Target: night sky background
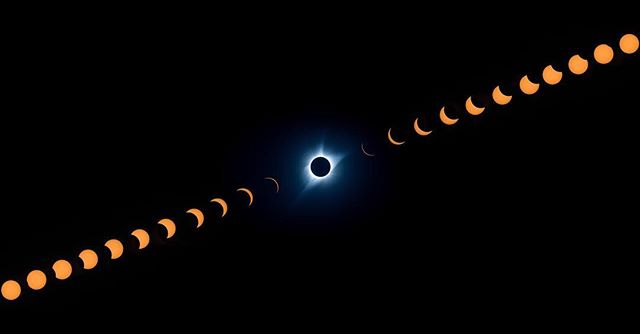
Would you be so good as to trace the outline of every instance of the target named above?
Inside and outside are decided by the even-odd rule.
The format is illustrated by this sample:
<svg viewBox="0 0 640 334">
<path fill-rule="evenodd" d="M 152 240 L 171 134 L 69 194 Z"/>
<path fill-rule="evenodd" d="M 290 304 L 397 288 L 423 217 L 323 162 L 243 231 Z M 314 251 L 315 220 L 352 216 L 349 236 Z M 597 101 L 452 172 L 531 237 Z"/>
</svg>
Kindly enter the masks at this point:
<svg viewBox="0 0 640 334">
<path fill-rule="evenodd" d="M 1 140 L 4 171 L 0 253 L 0 281 L 18 279 L 24 293 L 15 303 L 0 299 L 0 311 L 16 310 L 164 310 L 179 309 L 212 319 L 283 317 L 310 314 L 328 318 L 356 313 L 445 313 L 458 307 L 483 308 L 490 301 L 507 307 L 525 301 L 548 303 L 547 307 L 562 309 L 563 300 L 588 303 L 598 292 L 583 293 L 596 273 L 625 276 L 626 237 L 637 218 L 637 193 L 636 130 L 640 86 L 639 53 L 623 55 L 617 42 L 624 33 L 640 33 L 638 25 L 577 22 L 525 26 L 502 20 L 466 25 L 451 19 L 456 29 L 429 22 L 429 15 L 363 16 L 343 18 L 300 16 L 296 22 L 242 17 L 227 22 L 221 14 L 209 19 L 165 18 L 156 23 L 60 23 L 50 29 L 19 29 L 30 38 L 14 38 L 6 67 Z M 304 168 L 319 150 L 343 158 L 327 180 L 308 188 Z M 482 106 L 498 83 L 514 100 L 507 106 L 490 105 L 480 117 L 464 112 L 464 101 L 473 94 Z M 74 262 L 74 273 L 67 281 L 56 281 L 50 267 L 60 257 Z M 33 269 L 44 269 L 50 280 L 41 292 L 26 288 L 25 276 Z M 577 52 L 591 61 L 587 73 L 578 77 L 567 71 L 567 60 Z M 101 260 L 94 270 L 82 271 L 77 254 L 86 247 L 98 251 Z M 603 42 L 615 48 L 613 63 L 601 66 L 593 61 L 593 48 Z M 111 237 L 126 241 L 124 257 L 112 262 L 102 244 Z M 152 233 L 152 245 L 139 252 L 129 232 L 143 227 Z M 541 71 L 549 63 L 565 74 L 557 86 L 542 84 Z M 520 94 L 517 83 L 524 74 L 542 85 L 534 96 Z M 157 220 L 170 217 L 178 225 L 176 237 L 165 241 Z M 442 104 L 461 121 L 447 128 L 437 118 Z M 204 226 L 196 231 L 192 217 L 183 213 L 194 206 L 206 214 Z M 422 139 L 413 132 L 412 122 L 417 117 L 435 133 Z M 231 209 L 221 221 L 218 207 L 207 202 L 214 197 L 225 197 Z M 247 186 L 255 193 L 255 204 L 247 210 L 247 197 L 234 191 Z M 397 148 L 385 141 L 388 127 L 406 144 Z M 265 176 L 277 177 L 282 189 L 277 195 Z M 375 157 L 365 157 L 359 149 L 362 141 Z"/>
</svg>

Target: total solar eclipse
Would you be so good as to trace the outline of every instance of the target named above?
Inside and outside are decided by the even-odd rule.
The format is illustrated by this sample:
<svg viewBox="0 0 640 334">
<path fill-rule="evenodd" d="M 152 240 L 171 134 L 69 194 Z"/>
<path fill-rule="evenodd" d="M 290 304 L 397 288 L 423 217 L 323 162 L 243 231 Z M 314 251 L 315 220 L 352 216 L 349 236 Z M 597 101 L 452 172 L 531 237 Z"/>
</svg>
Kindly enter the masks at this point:
<svg viewBox="0 0 640 334">
<path fill-rule="evenodd" d="M 321 178 L 327 176 L 330 172 L 332 167 L 330 161 L 326 158 L 321 156 L 317 156 L 319 157 L 314 158 L 311 163 L 310 166 L 311 173 L 315 176 L 319 178 Z"/>
<path fill-rule="evenodd" d="M 552 86 L 559 84 L 563 80 L 571 87 L 570 77 L 577 81 L 580 78 L 598 77 L 600 65 L 605 65 L 615 61 L 610 67 L 624 63 L 625 54 L 629 55 L 637 52 L 640 44 L 638 37 L 630 33 L 623 36 L 619 40 L 611 40 L 609 44 L 600 44 L 588 53 L 573 53 L 573 56 L 560 60 L 565 64 L 564 66 L 550 64 L 543 68 L 544 64 L 538 70 L 541 76 L 526 72 L 517 72 L 512 78 L 520 78 L 510 85 L 501 83 L 499 86 L 496 82 L 493 90 L 488 89 L 483 95 L 458 95 L 458 102 L 452 100 L 435 101 L 434 103 L 426 102 L 427 106 L 418 116 L 411 99 L 399 105 L 406 110 L 400 113 L 409 114 L 412 117 L 405 119 L 404 125 L 397 124 L 394 128 L 378 126 L 378 129 L 371 129 L 371 132 L 366 132 L 364 124 L 360 124 L 364 129 L 354 128 L 355 133 L 378 133 L 378 144 L 385 142 L 386 147 L 376 146 L 372 138 L 360 141 L 350 140 L 351 133 L 340 136 L 334 135 L 342 129 L 342 124 L 317 130 L 309 129 L 309 132 L 305 132 L 306 137 L 299 138 L 297 141 L 294 138 L 286 143 L 293 143 L 295 148 L 301 151 L 289 152 L 283 160 L 287 165 L 282 167 L 281 165 L 271 165 L 271 167 L 277 167 L 274 173 L 253 175 L 253 178 L 246 181 L 247 184 L 236 184 L 234 192 L 221 190 L 221 193 L 210 194 L 212 197 L 202 198 L 194 203 L 196 206 L 186 211 L 175 211 L 176 206 L 181 210 L 187 209 L 181 205 L 169 207 L 173 212 L 167 212 L 168 218 L 159 219 L 155 224 L 147 219 L 135 223 L 125 229 L 116 226 L 122 232 L 118 238 L 112 238 L 111 235 L 103 235 L 105 244 L 95 243 L 91 248 L 71 249 L 59 258 L 57 252 L 45 256 L 50 259 L 58 259 L 55 262 L 43 263 L 36 259 L 35 265 L 27 263 L 25 266 L 17 268 L 17 273 L 9 273 L 8 277 L 0 276 L 0 309 L 5 301 L 12 302 L 24 294 L 28 295 L 23 300 L 30 302 L 32 297 L 29 294 L 44 289 L 48 282 L 63 281 L 77 274 L 92 270 L 100 275 L 100 268 L 106 262 L 135 254 L 136 251 L 154 252 L 154 243 L 164 246 L 164 243 L 158 243 L 157 236 L 160 233 L 161 239 L 181 238 L 182 235 L 175 232 L 189 228 L 189 225 L 175 224 L 181 220 L 191 219 L 191 230 L 195 231 L 205 224 L 212 222 L 211 226 L 222 225 L 217 223 L 229 219 L 228 214 L 232 215 L 235 211 L 249 210 L 255 202 L 264 203 L 262 209 L 257 213 L 268 212 L 265 210 L 275 203 L 274 209 L 286 209 L 284 214 L 280 214 L 268 220 L 267 223 L 277 223 L 276 229 L 288 228 L 289 218 L 286 221 L 284 216 L 300 220 L 308 227 L 310 222 L 318 222 L 323 224 L 326 222 L 333 222 L 331 214 L 338 215 L 342 220 L 334 220 L 341 223 L 359 218 L 381 217 L 376 212 L 370 213 L 371 209 L 369 203 L 393 203 L 394 201 L 383 197 L 378 202 L 371 202 L 376 199 L 374 196 L 392 196 L 386 194 L 391 192 L 386 190 L 396 190 L 397 194 L 419 188 L 421 185 L 431 185 L 434 179 L 437 181 L 439 173 L 434 173 L 430 176 L 425 175 L 429 173 L 422 173 L 420 166 L 429 166 L 430 161 L 450 157 L 441 153 L 448 151 L 452 146 L 437 148 L 428 153 L 435 153 L 435 155 L 428 155 L 419 161 L 399 161 L 400 165 L 391 168 L 392 171 L 414 171 L 425 178 L 432 177 L 416 183 L 417 180 L 413 172 L 398 180 L 386 179 L 391 177 L 389 174 L 378 174 L 386 168 L 372 168 L 366 171 L 359 168 L 371 168 L 363 164 L 373 162 L 385 167 L 389 159 L 394 156 L 385 152 L 391 150 L 400 150 L 402 145 L 410 143 L 404 147 L 405 151 L 415 152 L 416 149 L 426 148 L 428 152 L 432 146 L 410 146 L 413 141 L 428 140 L 423 138 L 429 136 L 433 131 L 437 137 L 440 130 L 447 127 L 454 127 L 457 122 L 463 123 L 471 118 L 465 112 L 479 120 L 486 116 L 479 115 L 495 112 L 495 115 L 501 113 L 496 105 L 507 106 L 513 99 L 521 99 L 525 102 L 529 95 L 545 95 L 545 85 Z M 350 261 L 350 254 L 359 254 L 363 248 L 359 244 L 347 243 L 350 247 L 338 249 L 326 256 L 334 256 L 333 259 L 345 258 Z M 341 228 L 323 227 L 320 229 L 311 226 L 311 230 L 304 227 L 292 226 L 297 231 L 303 232 L 300 235 L 304 237 L 307 232 L 315 233 L 320 232 L 320 238 L 331 236 L 331 233 L 341 233 Z M 353 107 L 359 111 L 354 115 L 360 115 L 360 112 L 370 112 L 366 109 L 372 104 L 368 102 L 362 104 L 362 108 L 350 99 L 336 100 L 347 105 L 328 110 L 327 115 Z M 417 237 L 409 236 L 409 239 L 399 233 L 407 230 L 400 226 L 401 230 L 394 232 L 394 238 L 403 244 L 422 242 L 419 232 L 432 232 L 431 226 L 427 230 L 412 230 Z M 374 229 L 363 230 L 366 235 L 348 241 L 365 240 L 365 247 L 372 245 L 369 240 L 377 240 L 372 238 L 378 234 L 371 234 L 375 231 L 380 230 L 380 240 L 385 240 L 386 234 L 390 233 L 386 229 L 375 227 Z M 473 133 L 464 140 L 468 141 L 469 138 L 477 137 L 480 144 L 490 144 L 495 140 L 501 143 L 505 140 L 503 135 L 513 133 L 505 127 L 494 137 L 481 138 Z M 289 249 L 278 243 L 278 241 L 287 242 L 287 239 L 269 240 L 262 244 L 257 244 L 253 250 L 259 250 L 259 247 L 277 245 L 275 254 L 278 255 L 281 249 Z M 309 251 L 314 255 L 317 250 L 317 243 L 311 243 L 308 251 L 306 249 L 296 250 L 303 258 L 302 261 L 292 258 L 295 270 L 295 264 L 306 260 Z M 72 296 L 70 304 L 84 305 L 81 295 L 86 291 L 86 286 L 78 290 L 79 295 Z M 442 189 L 448 189 L 452 182 L 446 178 L 434 185 L 436 190 L 438 186 Z M 397 217 L 397 207 L 384 207 L 382 213 L 388 213 L 391 218 Z M 437 171 L 446 171 L 452 166 L 455 169 L 459 161 L 450 161 L 448 165 L 443 164 Z M 555 140 L 541 141 L 540 148 L 557 147 Z M 573 121 L 573 115 L 559 121 L 555 114 L 550 123 L 561 124 L 560 121 L 566 122 Z M 356 92 L 356 101 L 360 101 L 361 97 L 370 94 L 370 87 L 365 85 L 366 93 Z M 292 239 L 291 246 L 306 244 L 309 239 Z M 574 163 L 581 167 L 583 160 L 571 157 L 566 160 L 567 163 Z M 464 160 L 474 157 L 474 147 L 462 152 L 472 154 L 463 158 L 462 163 L 470 160 Z M 182 262 L 182 257 L 173 259 L 172 262 L 179 263 L 178 269 L 187 267 Z M 367 188 L 360 187 L 361 184 L 355 184 L 360 178 L 368 178 L 365 185 Z M 589 112 L 599 112 L 602 105 L 595 103 Z M 396 201 L 404 206 L 400 208 L 413 207 L 412 202 Z M 170 182 L 181 185 L 178 181 L 183 179 L 183 172 Z M 248 158 L 239 161 L 242 163 L 239 170 L 245 170 L 246 161 L 250 161 Z M 263 157 L 262 152 L 254 156 L 250 156 L 251 160 L 258 160 Z M 211 165 L 218 163 L 217 156 L 206 161 Z M 580 89 L 569 90 L 569 97 L 581 92 Z M 123 211 L 137 217 L 140 212 L 135 210 Z M 356 234 L 352 231 L 358 231 L 349 225 L 345 231 L 350 234 Z M 231 220 L 231 223 L 243 220 L 249 216 L 237 216 L 236 220 Z M 316 117 L 318 111 L 314 105 L 310 117 Z M 322 133 L 321 138 L 309 138 L 315 132 Z M 462 182 L 457 185 L 465 188 L 474 183 Z M 399 217 L 411 220 L 412 217 L 409 212 Z M 165 211 L 165 205 L 163 200 L 160 203 L 160 213 Z M 324 124 L 324 119 L 311 123 L 316 126 Z M 280 184 L 278 180 L 282 177 L 283 192 L 277 195 L 280 191 Z M 363 271 L 360 265 L 355 268 L 355 275 Z M 368 189 L 374 189 L 370 197 L 365 196 Z M 5 266 L 0 266 L 0 275 L 4 275 Z M 626 87 L 626 81 L 623 81 L 616 87 Z M 463 109 L 453 107 L 451 111 L 449 105 L 464 106 Z M 45 294 L 48 289 L 57 289 L 56 284 L 45 289 Z M 562 141 L 563 137 L 570 137 L 564 132 L 559 137 Z M 212 233 L 211 227 L 208 231 L 201 229 L 202 233 Z M 509 177 L 504 178 L 507 186 L 511 180 Z M 526 113 L 532 110 L 532 107 L 522 109 Z M 348 211 L 342 208 L 355 207 L 355 210 Z M 129 192 L 137 194 L 139 190 L 135 188 Z M 157 199 L 156 194 L 150 197 L 149 201 Z M 143 202 L 145 209 L 152 202 Z M 443 198 L 440 203 L 448 202 L 449 198 Z M 520 138 L 528 138 L 526 135 L 522 137 L 514 137 L 522 143 Z M 383 183 L 371 183 L 379 178 Z M 414 203 L 421 203 L 421 198 L 416 198 Z M 289 233 L 282 233 L 285 238 L 290 238 Z M 237 239 L 237 235 L 231 235 L 231 241 Z M 42 238 L 50 239 L 51 236 L 43 234 Z M 173 187 L 171 191 L 175 192 L 181 187 Z M 123 215 L 123 220 L 127 222 L 129 216 Z M 284 147 L 277 152 L 287 153 Z M 295 286 L 291 289 L 294 294 L 298 289 Z M 114 289 L 108 288 L 106 292 L 108 295 Z M 218 171 L 223 171 L 227 169 L 224 165 Z M 206 241 L 211 239 L 205 235 L 203 240 Z M 117 300 L 117 298 L 109 297 L 106 300 Z M 526 103 L 524 102 L 514 107 L 524 106 Z M 97 190 L 104 194 L 105 190 L 103 188 Z M 418 259 L 423 256 L 421 253 L 416 254 Z M 372 262 L 376 267 L 379 265 L 378 261 Z M 572 102 L 575 99 L 571 98 L 564 102 Z M 356 149 L 359 142 L 361 153 Z M 228 260 L 229 263 L 235 263 L 235 259 Z M 274 236 L 276 233 L 268 233 L 267 236 Z M 494 78 L 489 78 L 489 82 L 495 82 Z M 628 77 L 619 77 L 620 79 L 627 80 Z M 318 109 L 324 109 L 324 105 L 317 107 Z M 368 122 L 371 126 L 378 122 Z M 120 187 L 112 191 L 120 192 Z M 75 239 L 77 236 L 70 234 L 70 237 Z M 208 172 L 209 169 L 202 169 L 202 172 Z M 442 124 L 431 122 L 439 120 Z M 273 151 L 264 151 L 270 155 Z M 502 157 L 501 151 L 495 151 Z M 355 178 L 356 173 L 363 174 Z M 362 202 L 353 202 L 355 198 Z M 3 249 L 0 250 L 1 255 L 4 256 Z M 432 202 L 436 207 L 439 202 Z M 22 261 L 19 256 L 15 261 Z M 13 270 L 13 265 L 10 265 L 9 270 Z M 139 285 L 134 285 L 133 288 L 139 288 Z M 404 96 L 404 88 L 400 96 Z M 369 152 L 364 146 L 371 148 Z M 220 247 L 227 246 L 223 242 Z M 386 247 L 383 251 L 394 247 Z M 379 191 L 380 185 L 385 186 Z M 448 243 L 450 241 L 445 239 L 443 242 Z M 349 254 L 353 249 L 356 253 Z M 390 95 L 394 100 L 396 95 Z M 505 157 L 505 162 L 511 157 Z M 195 238 L 181 240 L 196 240 Z M 373 247 L 374 255 L 377 250 Z M 344 202 L 345 206 L 338 206 Z M 214 233 L 225 230 L 216 230 Z M 193 167 L 188 165 L 190 171 Z M 595 72 L 591 77 L 590 72 Z M 508 87 L 513 87 L 509 92 Z M 219 248 L 211 249 L 212 252 Z M 8 255 L 14 256 L 15 252 Z M 331 267 L 336 267 L 332 262 Z M 231 298 L 236 298 L 232 293 Z M 317 81 L 315 77 L 310 79 Z M 563 102 L 561 99 L 555 102 Z M 411 130 L 411 124 L 413 125 L 413 131 Z M 311 143 L 305 141 L 317 141 Z M 297 181 L 291 177 L 297 177 Z M 247 225 L 248 228 L 255 225 Z M 127 242 L 133 238 L 133 242 Z M 343 266 L 337 266 L 340 270 Z M 54 291 L 54 295 L 60 295 Z M 420 80 L 424 82 L 421 75 Z M 433 84 L 440 84 L 440 81 Z M 446 212 L 443 216 L 446 219 Z M 381 218 L 384 221 L 390 220 Z M 210 250 L 204 247 L 203 250 Z M 176 275 L 175 278 L 183 275 Z M 390 65 L 395 66 L 395 62 Z M 280 108 L 278 104 L 275 108 Z M 196 182 L 201 187 L 201 183 Z M 199 262 L 201 258 L 196 258 Z M 152 286 L 154 288 L 161 285 Z M 395 120 L 389 121 L 395 123 Z"/>
</svg>

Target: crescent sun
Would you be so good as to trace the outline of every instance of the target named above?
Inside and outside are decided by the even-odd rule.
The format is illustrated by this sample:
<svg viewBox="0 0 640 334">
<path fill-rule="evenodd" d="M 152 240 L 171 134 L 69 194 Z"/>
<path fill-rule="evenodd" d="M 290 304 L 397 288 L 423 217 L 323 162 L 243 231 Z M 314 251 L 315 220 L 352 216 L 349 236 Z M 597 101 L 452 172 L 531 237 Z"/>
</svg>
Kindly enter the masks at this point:
<svg viewBox="0 0 640 334">
<path fill-rule="evenodd" d="M 543 80 L 548 84 L 550 85 L 554 85 L 558 84 L 561 80 L 563 76 L 563 73 L 554 69 L 552 65 L 549 65 L 544 68 L 542 76 L 543 76 Z"/>
<path fill-rule="evenodd" d="M 466 109 L 469 114 L 476 116 L 481 114 L 485 109 L 485 107 L 478 107 L 473 104 L 472 98 L 471 96 L 466 100 L 465 107 Z"/>
<path fill-rule="evenodd" d="M 420 128 L 419 123 L 419 117 L 415 119 L 413 126 L 416 133 L 421 136 L 426 136 L 432 133 L 432 129 L 431 131 L 425 131 Z"/>
<path fill-rule="evenodd" d="M 278 193 L 280 188 L 279 185 L 278 181 L 275 178 L 271 177 L 266 177 L 263 179 L 273 181 L 275 183 L 276 189 L 276 193 Z"/>
<path fill-rule="evenodd" d="M 457 118 L 455 119 L 450 118 L 446 115 L 445 108 L 444 106 L 443 106 L 440 111 L 439 115 L 442 122 L 447 125 L 454 125 L 458 120 Z"/>
<path fill-rule="evenodd" d="M 226 201 L 221 198 L 215 198 L 210 201 L 210 202 L 214 203 L 218 203 L 222 208 L 222 211 L 221 218 L 225 216 L 227 212 L 228 208 Z"/>
<path fill-rule="evenodd" d="M 391 128 L 389 128 L 388 133 L 388 140 L 394 145 L 398 146 L 402 145 L 406 143 L 406 141 L 397 141 L 392 138 L 391 133 Z"/>
<path fill-rule="evenodd" d="M 197 228 L 199 228 L 204 222 L 204 215 L 201 210 L 194 208 L 187 210 L 186 212 L 191 214 L 195 216 L 197 220 Z"/>
<path fill-rule="evenodd" d="M 80 258 L 83 264 L 83 269 L 88 270 L 95 268 L 98 262 L 98 257 L 96 253 L 92 250 L 90 249 L 86 249 L 81 252 L 78 257 Z"/>
<path fill-rule="evenodd" d="M 112 240 L 108 240 L 105 244 L 105 247 L 108 248 L 111 254 L 110 258 L 113 260 L 120 258 L 123 254 L 124 249 L 123 245 L 119 240 L 115 239 L 110 239 Z"/>
<path fill-rule="evenodd" d="M 163 226 L 166 228 L 167 232 L 167 239 L 171 238 L 174 235 L 176 231 L 176 226 L 174 222 L 170 219 L 161 219 L 158 223 L 158 224 Z"/>
<path fill-rule="evenodd" d="M 150 239 L 149 235 L 145 230 L 141 229 L 138 229 L 130 233 L 138 240 L 139 244 L 139 248 L 140 250 L 145 248 L 149 245 Z"/>
<path fill-rule="evenodd" d="M 366 156 L 373 157 L 376 155 L 368 153 L 365 149 L 364 146 L 363 142 L 362 144 L 361 142 L 361 149 L 364 155 L 365 154 Z"/>
<path fill-rule="evenodd" d="M 519 85 L 522 92 L 528 95 L 532 95 L 536 93 L 537 92 L 539 88 L 539 84 L 531 82 L 527 75 L 526 75 L 521 78 Z"/>
<path fill-rule="evenodd" d="M 244 188 L 240 188 L 235 191 L 240 192 L 242 192 L 246 193 L 249 197 L 249 202 L 248 206 L 249 208 L 252 204 L 254 199 L 253 194 L 250 189 Z"/>
<path fill-rule="evenodd" d="M 493 91 L 492 93 L 492 97 L 495 102 L 500 105 L 505 105 L 511 102 L 512 96 L 506 95 L 501 91 L 500 86 L 496 86 Z"/>
</svg>

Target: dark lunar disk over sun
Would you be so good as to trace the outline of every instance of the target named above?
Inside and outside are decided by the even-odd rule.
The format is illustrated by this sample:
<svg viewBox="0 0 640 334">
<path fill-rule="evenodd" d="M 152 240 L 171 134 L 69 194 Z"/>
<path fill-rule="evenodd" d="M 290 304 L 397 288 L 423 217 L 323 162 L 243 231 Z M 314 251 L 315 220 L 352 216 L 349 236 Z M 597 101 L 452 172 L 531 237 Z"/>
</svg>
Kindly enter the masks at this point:
<svg viewBox="0 0 640 334">
<path fill-rule="evenodd" d="M 316 157 L 311 163 L 311 164 L 310 168 L 312 173 L 317 177 L 324 177 L 330 173 L 331 167 L 330 161 L 327 158 L 323 157 Z"/>
</svg>

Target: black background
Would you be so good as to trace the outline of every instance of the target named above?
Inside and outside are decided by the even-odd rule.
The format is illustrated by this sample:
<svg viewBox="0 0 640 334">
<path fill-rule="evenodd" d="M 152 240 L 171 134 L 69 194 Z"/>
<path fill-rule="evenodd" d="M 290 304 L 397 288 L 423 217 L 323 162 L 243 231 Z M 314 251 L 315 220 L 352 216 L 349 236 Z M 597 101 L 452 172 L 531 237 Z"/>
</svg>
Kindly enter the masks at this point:
<svg viewBox="0 0 640 334">
<path fill-rule="evenodd" d="M 301 14 L 296 21 L 238 16 L 226 21 L 221 13 L 208 19 L 164 16 L 153 21 L 58 22 L 47 29 L 17 28 L 8 54 L 2 138 L 4 172 L 0 280 L 18 279 L 24 290 L 18 302 L 0 301 L 2 310 L 181 310 L 215 318 L 291 317 L 300 313 L 326 315 L 413 310 L 419 313 L 435 306 L 441 312 L 463 305 L 478 307 L 497 302 L 506 306 L 524 301 L 563 305 L 549 300 L 590 300 L 598 293 L 582 293 L 603 271 L 624 278 L 627 231 L 636 220 L 634 194 L 637 179 L 635 115 L 638 111 L 638 54 L 623 55 L 616 44 L 623 33 L 639 33 L 638 26 L 584 21 L 537 24 L 501 20 L 473 21 L 453 17 L 442 24 L 429 19 L 437 14 L 417 13 L 339 18 Z M 323 140 L 334 150 L 349 153 L 338 180 L 301 196 L 298 163 Z M 515 97 L 505 108 L 491 104 L 481 116 L 468 116 L 462 107 L 469 94 L 486 103 L 496 84 Z M 550 63 L 565 75 L 557 86 L 542 85 L 538 93 L 528 97 L 518 92 L 518 79 L 525 74 L 540 83 L 542 69 Z M 31 269 L 45 269 L 50 281 L 42 292 L 29 291 L 24 278 Z M 112 262 L 101 245 L 112 236 L 127 241 L 125 256 Z M 72 278 L 56 282 L 49 267 L 60 257 L 74 262 Z M 76 256 L 84 247 L 100 251 L 98 268 L 83 272 Z M 590 60 L 589 72 L 579 77 L 569 73 L 565 63 L 575 52 Z M 592 50 L 605 41 L 614 48 L 615 58 L 609 66 L 594 63 Z M 141 226 L 152 232 L 152 245 L 139 252 L 128 233 Z M 154 222 L 167 216 L 178 223 L 178 234 L 167 242 Z M 202 207 L 208 219 L 197 233 L 184 209 Z M 442 127 L 436 114 L 443 104 L 461 121 L 453 127 Z M 417 137 L 410 128 L 416 116 L 435 132 L 427 138 Z M 230 214 L 220 221 L 218 207 L 207 203 L 216 195 L 228 199 Z M 245 210 L 246 199 L 233 191 L 242 185 L 255 189 L 256 203 Z M 408 143 L 396 148 L 385 141 L 388 127 Z M 278 177 L 282 190 L 278 195 L 264 176 Z M 358 152 L 362 141 L 376 156 L 370 159 Z"/>
</svg>

